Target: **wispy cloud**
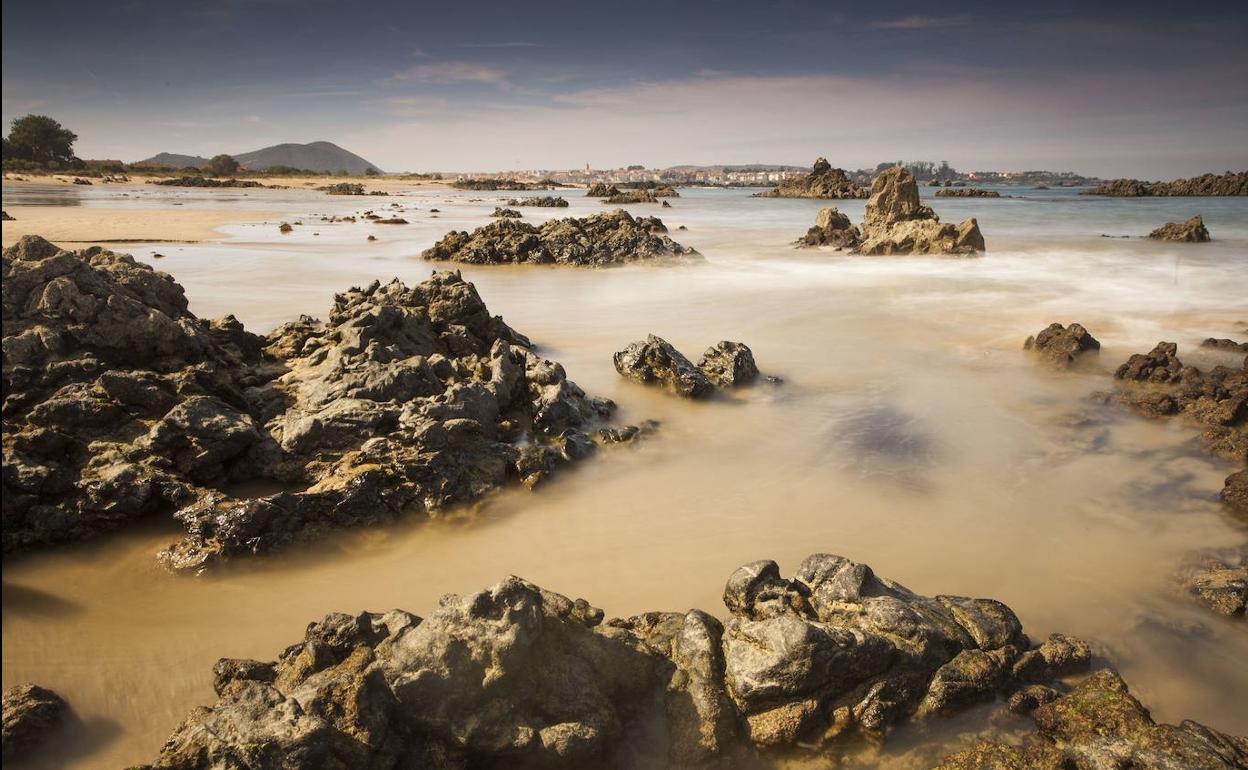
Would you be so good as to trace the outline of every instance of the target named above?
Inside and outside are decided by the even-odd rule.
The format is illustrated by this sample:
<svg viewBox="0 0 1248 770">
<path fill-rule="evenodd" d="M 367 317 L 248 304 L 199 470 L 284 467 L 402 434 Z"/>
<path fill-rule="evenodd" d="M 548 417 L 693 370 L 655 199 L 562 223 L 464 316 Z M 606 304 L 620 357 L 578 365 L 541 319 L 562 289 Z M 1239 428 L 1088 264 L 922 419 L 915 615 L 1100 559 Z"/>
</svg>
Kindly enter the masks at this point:
<svg viewBox="0 0 1248 770">
<path fill-rule="evenodd" d="M 908 30 L 920 30 L 964 25 L 970 20 L 965 16 L 939 16 L 911 15 L 903 17 L 872 22 L 870 26 L 877 29 Z"/>
<path fill-rule="evenodd" d="M 492 66 L 462 61 L 448 61 L 417 65 L 395 73 L 392 79 L 396 81 L 437 84 L 442 83 L 477 83 L 499 85 L 507 85 L 506 72 Z"/>
<path fill-rule="evenodd" d="M 525 41 L 509 41 L 505 42 L 476 42 L 462 43 L 461 47 L 465 48 L 482 49 L 530 48 L 541 47 L 540 43 Z"/>
</svg>

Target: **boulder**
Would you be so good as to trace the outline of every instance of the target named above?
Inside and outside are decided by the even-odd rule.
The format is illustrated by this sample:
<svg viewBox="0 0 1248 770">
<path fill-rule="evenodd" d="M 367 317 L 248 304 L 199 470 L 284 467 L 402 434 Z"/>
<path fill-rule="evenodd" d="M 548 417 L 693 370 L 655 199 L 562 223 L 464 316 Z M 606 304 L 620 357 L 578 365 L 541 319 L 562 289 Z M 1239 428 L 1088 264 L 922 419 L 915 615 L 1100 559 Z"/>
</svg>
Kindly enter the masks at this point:
<svg viewBox="0 0 1248 770">
<path fill-rule="evenodd" d="M 28 684 L 11 687 L 4 691 L 2 700 L 3 716 L 3 732 L 2 737 L 3 757 L 6 761 L 19 759 L 48 738 L 48 734 L 64 717 L 68 709 L 66 702 L 53 691 L 36 685 Z"/>
<path fill-rule="evenodd" d="M 520 212 L 510 208 L 496 207 L 490 215 L 491 217 L 496 218 L 518 219 L 523 216 Z"/>
<path fill-rule="evenodd" d="M 1235 196 L 1248 195 L 1248 171 L 1238 173 L 1228 171 L 1221 175 L 1207 174 L 1187 179 L 1179 179 L 1168 182 L 1145 182 L 1133 179 L 1116 179 L 1104 185 L 1081 191 L 1083 195 L 1100 195 L 1120 197 Z"/>
<path fill-rule="evenodd" d="M 613 360 L 616 370 L 623 376 L 643 384 L 660 386 L 680 396 L 696 399 L 707 398 L 715 392 L 715 386 L 703 371 L 697 367 L 665 340 L 652 334 L 643 341 L 633 342 L 623 350 L 614 354 Z"/>
<path fill-rule="evenodd" d="M 1179 580 L 1184 590 L 1199 603 L 1218 614 L 1229 617 L 1244 617 L 1248 601 L 1248 544 L 1233 548 L 1207 549 L 1190 555 L 1180 567 Z"/>
<path fill-rule="evenodd" d="M 605 198 L 614 196 L 620 194 L 620 190 L 612 184 L 600 182 L 592 185 L 587 189 L 586 197 L 600 197 Z"/>
<path fill-rule="evenodd" d="M 568 201 L 561 197 L 557 196 L 534 196 L 536 197 L 516 198 L 512 198 L 508 200 L 506 205 L 510 207 L 522 207 L 526 206 L 535 207 L 569 207 Z"/>
<path fill-rule="evenodd" d="M 855 247 L 860 239 L 859 229 L 851 223 L 849 218 L 834 207 L 824 207 L 818 212 L 815 226 L 809 229 L 805 236 L 798 241 L 796 245 L 807 247 L 832 246 L 838 249 Z"/>
<path fill-rule="evenodd" d="M 1233 353 L 1248 353 L 1248 342 L 1236 342 L 1228 338 L 1214 338 L 1210 337 L 1201 342 L 1201 347 Z"/>
<path fill-rule="evenodd" d="M 1210 235 L 1204 224 L 1201 215 L 1196 215 L 1181 223 L 1168 223 L 1150 232 L 1148 237 L 1152 239 L 1179 242 L 1207 242 L 1211 240 Z"/>
<path fill-rule="evenodd" d="M 804 176 L 784 180 L 774 189 L 758 193 L 756 197 L 787 198 L 854 199 L 867 197 L 867 191 L 848 177 L 844 169 L 833 168 L 825 158 L 819 157 L 813 165 L 811 172 Z"/>
<path fill-rule="evenodd" d="M 1059 323 L 1053 323 L 1036 335 L 1028 337 L 1024 344 L 1024 349 L 1035 353 L 1037 358 L 1053 368 L 1062 369 L 1070 368 L 1087 352 L 1099 353 L 1100 343 L 1081 324 L 1073 323 L 1066 327 Z"/>
<path fill-rule="evenodd" d="M 735 387 L 751 383 L 760 375 L 751 350 L 743 343 L 727 341 L 720 341 L 706 350 L 696 366 L 715 387 L 726 388 Z"/>
<path fill-rule="evenodd" d="M 870 198 L 865 208 L 862 230 L 862 241 L 856 249 L 857 253 L 869 255 L 916 254 L 972 254 L 985 250 L 984 242 L 975 219 L 968 219 L 956 226 L 940 222 L 935 212 L 920 202 L 917 185 L 912 174 L 902 167 L 893 167 L 879 174 L 873 182 Z"/>
</svg>

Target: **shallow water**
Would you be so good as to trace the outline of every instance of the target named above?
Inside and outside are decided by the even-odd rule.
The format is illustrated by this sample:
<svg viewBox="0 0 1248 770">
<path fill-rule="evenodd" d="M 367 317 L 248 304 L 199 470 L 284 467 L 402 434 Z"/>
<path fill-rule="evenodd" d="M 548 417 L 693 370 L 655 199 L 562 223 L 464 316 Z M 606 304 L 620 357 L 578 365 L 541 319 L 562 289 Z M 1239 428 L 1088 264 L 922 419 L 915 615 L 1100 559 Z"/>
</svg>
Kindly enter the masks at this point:
<svg viewBox="0 0 1248 770">
<path fill-rule="evenodd" d="M 1174 590 L 1169 576 L 1186 551 L 1242 543 L 1248 528 L 1225 513 L 1215 497 L 1232 465 L 1201 452 L 1188 425 L 1145 421 L 1084 398 L 1108 386 L 1111 367 L 1167 338 L 1189 363 L 1237 362 L 1195 347 L 1206 336 L 1248 337 L 1248 201 L 1231 199 L 1112 200 L 999 188 L 1022 199 L 931 200 L 945 221 L 977 215 L 990 250 L 983 258 L 866 258 L 790 248 L 821 206 L 819 201 L 752 199 L 747 190 L 687 190 L 667 208 L 628 207 L 663 217 L 675 239 L 706 254 L 704 266 L 591 270 L 538 267 L 463 267 L 492 310 L 531 338 L 589 392 L 616 400 L 621 421 L 660 419 L 661 432 L 637 446 L 608 450 L 535 492 L 507 491 L 441 521 L 343 534 L 315 547 L 236 566 L 205 578 L 170 577 L 154 565 L 153 554 L 177 534 L 168 524 L 5 562 L 3 682 L 35 681 L 65 694 L 86 725 L 87 742 L 66 741 L 53 765 L 114 767 L 150 758 L 190 707 L 213 701 L 209 670 L 218 656 L 271 658 L 325 612 L 400 607 L 426 614 L 444 592 L 472 592 L 511 572 L 619 614 L 700 607 L 723 616 L 719 595 L 728 572 L 745 561 L 774 557 L 788 574 L 807 553 L 830 550 L 862 562 L 920 592 L 991 596 L 1010 604 L 1034 638 L 1057 630 L 1092 638 L 1159 720 L 1196 719 L 1223 730 L 1248 734 L 1248 628 L 1203 611 Z M 417 255 L 447 230 L 475 227 L 510 193 L 429 192 L 386 198 L 335 198 L 294 190 L 182 195 L 185 205 L 287 210 L 304 225 L 281 237 L 274 221 L 229 227 L 225 243 L 160 247 L 158 265 L 185 285 L 194 312 L 210 317 L 232 312 L 257 332 L 303 313 L 324 314 L 334 292 L 375 279 L 419 281 L 433 268 Z M 704 405 L 679 401 L 625 381 L 614 372 L 609 354 L 652 331 L 694 357 L 719 338 L 746 341 L 764 372 L 786 379 Z M 1036 370 L 1021 352 L 1021 340 L 1053 321 L 1081 321 L 1104 343 L 1099 365 L 1061 377 Z M 917 766 L 983 728 L 970 717 L 902 733 L 886 753 L 860 756 L 859 763 Z M 1141 233 L 1200 212 L 1217 241 L 1197 246 L 1100 237 Z M 318 216 L 401 205 L 409 226 L 321 223 Z M 601 210 L 602 204 L 566 190 L 571 209 L 523 209 L 529 221 Z M 115 187 L 74 194 L 83 205 L 120 205 Z M 842 201 L 839 208 L 860 221 L 863 201 Z M 151 261 L 152 247 L 135 247 L 136 257 Z"/>
</svg>

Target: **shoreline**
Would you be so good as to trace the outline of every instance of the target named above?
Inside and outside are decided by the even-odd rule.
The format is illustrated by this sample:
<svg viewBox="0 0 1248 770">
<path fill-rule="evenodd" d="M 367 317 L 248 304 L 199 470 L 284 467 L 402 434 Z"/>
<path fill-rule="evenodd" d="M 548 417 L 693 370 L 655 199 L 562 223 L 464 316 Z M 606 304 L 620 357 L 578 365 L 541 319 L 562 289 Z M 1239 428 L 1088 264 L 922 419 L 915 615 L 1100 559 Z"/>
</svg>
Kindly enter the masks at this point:
<svg viewBox="0 0 1248 770">
<path fill-rule="evenodd" d="M 12 245 L 26 235 L 37 234 L 56 242 L 76 246 L 157 243 L 192 243 L 225 239 L 228 235 L 219 229 L 224 226 L 275 218 L 284 215 L 279 211 L 184 210 L 176 208 L 151 208 L 139 209 L 49 206 L 15 206 L 4 210 L 15 219 L 4 221 L 1 241 L 4 247 Z"/>
</svg>

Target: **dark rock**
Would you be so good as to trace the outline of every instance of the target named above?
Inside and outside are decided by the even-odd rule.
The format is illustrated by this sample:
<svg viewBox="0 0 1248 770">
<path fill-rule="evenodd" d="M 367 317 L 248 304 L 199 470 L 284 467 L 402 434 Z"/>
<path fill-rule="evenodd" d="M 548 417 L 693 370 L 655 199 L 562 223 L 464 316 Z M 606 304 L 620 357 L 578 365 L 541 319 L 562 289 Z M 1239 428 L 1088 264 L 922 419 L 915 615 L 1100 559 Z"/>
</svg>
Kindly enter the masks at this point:
<svg viewBox="0 0 1248 770">
<path fill-rule="evenodd" d="M 1224 338 L 1220 339 L 1214 338 L 1207 338 L 1201 344 L 1201 348 L 1209 348 L 1234 353 L 1248 353 L 1248 342 L 1238 343 L 1230 339 Z"/>
<path fill-rule="evenodd" d="M 1207 242 L 1211 240 L 1210 235 L 1204 224 L 1201 215 L 1195 215 L 1182 223 L 1168 223 L 1150 232 L 1148 237 L 1152 239 L 1180 242 Z"/>
<path fill-rule="evenodd" d="M 696 366 L 715 386 L 723 388 L 735 387 L 750 383 L 758 377 L 759 373 L 751 350 L 743 343 L 727 341 L 720 341 L 706 350 Z"/>
<path fill-rule="evenodd" d="M 1242 516 L 1248 517 L 1248 470 L 1242 470 L 1227 476 L 1220 497 L 1229 508 Z"/>
<path fill-rule="evenodd" d="M 961 188 L 959 189 L 941 189 L 935 193 L 935 197 L 956 197 L 960 198 L 964 197 L 985 198 L 1001 198 L 1000 192 L 977 188 Z"/>
<path fill-rule="evenodd" d="M 408 220 L 400 217 L 393 217 L 389 218 L 377 218 L 373 220 L 377 224 L 404 225 L 409 224 Z"/>
<path fill-rule="evenodd" d="M 783 180 L 776 188 L 756 194 L 758 197 L 789 198 L 853 199 L 869 197 L 867 191 L 848 177 L 844 169 L 832 168 L 825 158 L 820 157 L 815 162 L 810 173 L 803 177 Z"/>
<path fill-rule="evenodd" d="M 512 198 L 508 200 L 506 205 L 512 207 L 521 207 L 525 206 L 538 207 L 569 207 L 568 201 L 561 197 L 557 196 L 537 196 L 539 197 L 516 198 Z"/>
<path fill-rule="evenodd" d="M 253 180 L 224 179 L 196 176 L 184 176 L 180 177 L 150 181 L 149 184 L 168 186 L 216 188 L 262 188 L 266 186 Z"/>
<path fill-rule="evenodd" d="M 595 183 L 587 189 L 586 197 L 600 197 L 605 198 L 614 196 L 620 194 L 620 190 L 616 187 L 608 183 Z"/>
<path fill-rule="evenodd" d="M 362 196 L 367 194 L 363 184 L 357 183 L 342 182 L 334 184 L 316 187 L 317 190 L 332 195 Z"/>
<path fill-rule="evenodd" d="M 494 211 L 489 215 L 494 218 L 518 219 L 523 216 L 520 212 L 509 208 L 495 207 Z"/>
<path fill-rule="evenodd" d="M 519 191 L 539 189 L 545 189 L 546 185 L 532 185 L 512 179 L 467 179 L 450 182 L 450 186 L 455 189 L 479 191 Z"/>
<path fill-rule="evenodd" d="M 658 198 L 645 189 L 626 192 L 618 192 L 602 201 L 606 204 L 619 205 L 649 203 L 659 203 Z"/>
<path fill-rule="evenodd" d="M 1218 614 L 1230 617 L 1243 617 L 1248 603 L 1248 544 L 1233 548 L 1209 549 L 1190 555 L 1180 568 L 1180 581 L 1185 591 L 1200 603 Z"/>
<path fill-rule="evenodd" d="M 7 215 L 7 211 L 0 211 L 0 220 L 5 221 L 15 221 L 15 218 L 8 214 Z"/>
<path fill-rule="evenodd" d="M 622 375 L 643 384 L 657 385 L 683 397 L 699 399 L 708 397 L 714 393 L 715 387 L 705 374 L 669 343 L 654 335 L 648 335 L 647 340 L 635 342 L 613 356 L 615 368 Z"/>
<path fill-rule="evenodd" d="M 818 212 L 815 226 L 809 229 L 805 236 L 797 242 L 797 245 L 809 247 L 830 246 L 841 248 L 851 248 L 857 245 L 860 239 L 858 228 L 853 225 L 847 216 L 841 213 L 835 207 L 824 207 Z"/>
<path fill-rule="evenodd" d="M 862 229 L 862 241 L 857 248 L 858 253 L 869 255 L 912 254 L 973 254 L 986 249 L 975 218 L 968 219 L 956 226 L 940 222 L 932 208 L 920 203 L 917 185 L 912 174 L 902 167 L 893 167 L 879 174 L 873 182 L 870 199 L 866 205 Z"/>
<path fill-rule="evenodd" d="M 64 700 L 53 691 L 34 685 L 29 684 L 10 687 L 3 693 L 3 733 L 2 737 L 3 757 L 6 761 L 19 758 L 48 738 L 47 733 L 62 720 L 68 707 Z"/>
<path fill-rule="evenodd" d="M 1034 351 L 1040 359 L 1054 368 L 1063 369 L 1071 367 L 1086 353 L 1090 351 L 1099 353 L 1100 343 L 1081 324 L 1073 323 L 1066 327 L 1059 323 L 1053 323 L 1036 335 L 1028 337 L 1024 345 L 1025 350 Z"/>
<path fill-rule="evenodd" d="M 1237 196 L 1248 195 L 1248 172 L 1227 172 L 1222 175 L 1207 174 L 1189 179 L 1180 179 L 1169 182 L 1144 182 L 1133 179 L 1116 179 L 1105 185 L 1081 191 L 1085 195 L 1100 195 L 1124 197 L 1173 196 Z"/>
<path fill-rule="evenodd" d="M 279 226 L 279 231 L 283 234 L 287 234 L 293 231 L 293 227 L 290 223 L 282 222 Z"/>
</svg>

